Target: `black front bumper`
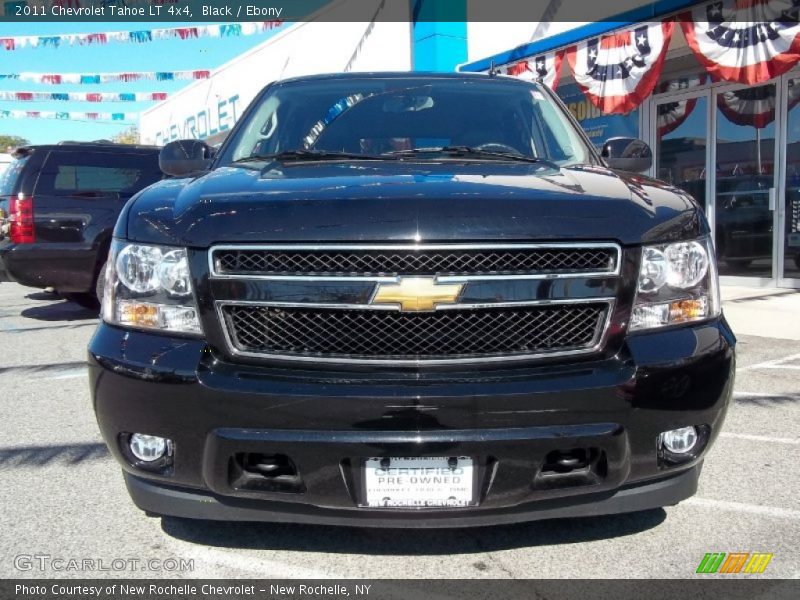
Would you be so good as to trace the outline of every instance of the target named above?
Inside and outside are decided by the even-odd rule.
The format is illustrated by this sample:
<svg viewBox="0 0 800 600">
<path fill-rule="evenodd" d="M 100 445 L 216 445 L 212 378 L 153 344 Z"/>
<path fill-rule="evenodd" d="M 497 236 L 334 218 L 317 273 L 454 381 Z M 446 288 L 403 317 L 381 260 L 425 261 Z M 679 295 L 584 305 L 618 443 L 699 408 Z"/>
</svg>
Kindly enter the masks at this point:
<svg viewBox="0 0 800 600">
<path fill-rule="evenodd" d="M 561 499 L 532 501 L 509 508 L 463 509 L 459 512 L 408 511 L 404 512 L 362 508 L 347 510 L 314 506 L 278 500 L 267 502 L 221 497 L 211 493 L 166 486 L 126 473 L 125 478 L 128 491 L 137 507 L 152 514 L 176 516 L 195 519 L 256 522 L 310 523 L 323 525 L 401 528 L 437 528 L 498 525 L 546 519 L 597 516 L 640 511 L 675 504 L 695 494 L 701 468 L 699 464 L 674 475 L 642 484 L 625 486 L 612 492 L 587 494 Z"/>
<path fill-rule="evenodd" d="M 90 378 L 97 417 L 103 436 L 125 471 L 130 494 L 139 507 L 153 513 L 208 519 L 258 520 L 415 527 L 481 525 L 546 518 L 624 512 L 674 504 L 694 493 L 703 457 L 720 428 L 732 393 L 735 341 L 723 319 L 704 324 L 629 337 L 616 357 L 465 372 L 443 371 L 343 372 L 228 363 L 211 353 L 204 342 L 122 330 L 102 324 L 90 345 Z M 366 457 L 470 456 L 477 466 L 477 505 L 466 508 L 389 509 L 365 508 L 361 464 Z M 297 472 L 293 485 L 242 485 L 236 457 L 249 453 L 289 456 Z M 174 440 L 174 463 L 156 473 L 133 466 L 122 448 L 123 435 L 132 431 L 158 435 Z M 711 432 L 700 451 L 680 465 L 660 461 L 656 442 L 659 432 L 689 425 L 703 425 Z M 553 454 L 583 448 L 594 458 L 576 471 L 554 473 L 546 468 Z"/>
</svg>

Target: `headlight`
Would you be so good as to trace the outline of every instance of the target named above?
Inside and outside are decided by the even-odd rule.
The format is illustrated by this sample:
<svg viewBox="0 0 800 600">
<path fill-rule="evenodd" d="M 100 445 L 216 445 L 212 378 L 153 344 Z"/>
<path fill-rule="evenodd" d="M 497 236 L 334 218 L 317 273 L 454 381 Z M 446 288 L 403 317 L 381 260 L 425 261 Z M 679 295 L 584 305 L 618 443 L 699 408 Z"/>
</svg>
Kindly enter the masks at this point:
<svg viewBox="0 0 800 600">
<path fill-rule="evenodd" d="M 629 330 L 634 331 L 700 320 L 718 316 L 720 312 L 719 286 L 713 247 L 709 238 L 655 246 L 645 246 L 642 250 L 642 259 Z"/>
<path fill-rule="evenodd" d="M 202 333 L 198 317 L 196 303 L 193 295 L 186 249 L 140 244 L 127 244 L 115 242 L 112 246 L 105 282 L 102 313 L 104 320 L 111 324 L 126 327 L 157 330 L 197 335 Z"/>
</svg>

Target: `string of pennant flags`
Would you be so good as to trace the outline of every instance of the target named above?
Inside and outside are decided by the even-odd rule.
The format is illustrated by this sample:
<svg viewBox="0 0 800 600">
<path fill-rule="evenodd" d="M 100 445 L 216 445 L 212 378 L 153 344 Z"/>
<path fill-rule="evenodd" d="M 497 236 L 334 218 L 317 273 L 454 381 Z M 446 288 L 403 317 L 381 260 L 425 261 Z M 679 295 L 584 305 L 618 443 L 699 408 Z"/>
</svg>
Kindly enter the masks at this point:
<svg viewBox="0 0 800 600">
<path fill-rule="evenodd" d="M 0 50 L 10 51 L 28 48 L 57 48 L 65 46 L 104 45 L 111 43 L 146 43 L 154 41 L 176 39 L 183 40 L 248 36 L 264 33 L 281 26 L 283 22 L 278 19 L 259 22 L 246 22 L 211 25 L 86 33 L 0 37 Z M 192 70 L 188 71 L 163 71 L 96 73 L 36 73 L 32 72 L 0 73 L 0 80 L 27 82 L 50 85 L 74 84 L 88 85 L 153 81 L 201 80 L 210 78 L 210 70 Z M 164 92 L 98 93 L 71 92 L 67 93 L 0 91 L 0 101 L 17 101 L 30 102 L 43 101 L 102 102 L 132 102 L 161 101 L 167 99 L 168 94 Z M 130 122 L 138 119 L 139 113 L 5 110 L 0 110 L 0 119 L 50 119 L 76 121 Z"/>
<path fill-rule="evenodd" d="M 0 101 L 44 102 L 51 101 L 90 102 L 94 103 L 109 102 L 149 102 L 166 100 L 169 95 L 165 92 L 108 93 L 92 93 L 72 92 L 68 93 L 0 91 Z"/>
<path fill-rule="evenodd" d="M 190 71 L 146 72 L 84 73 L 40 73 L 28 72 L 0 74 L 0 80 L 28 82 L 53 85 L 70 84 L 82 84 L 86 85 L 110 83 L 130 83 L 140 81 L 202 80 L 210 77 L 210 70 L 194 70 Z M 112 102 L 137 102 L 160 101 L 168 98 L 167 92 L 129 92 L 125 93 L 95 92 L 34 92 L 0 91 L 0 101 L 31 101 Z M 125 113 L 49 111 L 0 110 L 0 119 L 52 119 L 77 121 L 122 122 L 134 121 L 139 118 L 139 113 Z"/>
<path fill-rule="evenodd" d="M 50 119 L 76 121 L 101 121 L 125 123 L 126 122 L 135 122 L 138 118 L 138 113 L 118 113 L 96 112 L 29 111 L 15 110 L 0 110 L 0 119 Z"/>
<path fill-rule="evenodd" d="M 11 80 L 53 85 L 70 84 L 88 85 L 110 83 L 127 83 L 150 80 L 158 81 L 193 80 L 208 79 L 211 74 L 209 70 L 193 70 L 189 71 L 132 72 L 98 73 L 40 73 L 28 72 L 0 74 L 0 80 Z"/>
<path fill-rule="evenodd" d="M 279 27 L 284 22 L 277 20 L 269 21 L 232 23 L 186 27 L 148 29 L 129 31 L 120 31 L 66 34 L 42 36 L 24 36 L 0 37 L 0 48 L 9 51 L 27 48 L 57 48 L 63 45 L 75 46 L 88 45 L 105 45 L 111 43 L 146 43 L 154 41 L 173 39 L 187 40 L 212 37 L 235 37 L 256 35 Z"/>
</svg>

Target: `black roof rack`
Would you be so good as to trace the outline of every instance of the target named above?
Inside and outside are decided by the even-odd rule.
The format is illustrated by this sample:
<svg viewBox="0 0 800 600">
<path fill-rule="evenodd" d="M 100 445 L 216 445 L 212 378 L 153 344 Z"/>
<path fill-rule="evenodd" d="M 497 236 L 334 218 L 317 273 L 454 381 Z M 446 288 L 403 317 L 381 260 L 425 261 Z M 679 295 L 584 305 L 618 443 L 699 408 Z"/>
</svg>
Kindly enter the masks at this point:
<svg viewBox="0 0 800 600">
<path fill-rule="evenodd" d="M 11 149 L 10 155 L 16 159 L 26 156 L 32 152 L 33 148 L 29 146 L 21 146 Z"/>
<path fill-rule="evenodd" d="M 111 146 L 117 148 L 124 148 L 145 149 L 150 150 L 158 147 L 159 146 L 144 144 L 131 144 L 119 143 L 109 140 L 80 141 L 74 140 L 65 140 L 59 142 L 56 144 L 42 144 L 39 146 Z"/>
<path fill-rule="evenodd" d="M 101 139 L 101 140 L 86 141 L 68 140 L 61 141 L 56 144 L 61 145 L 86 144 L 109 145 L 120 145 L 110 140 Z"/>
</svg>

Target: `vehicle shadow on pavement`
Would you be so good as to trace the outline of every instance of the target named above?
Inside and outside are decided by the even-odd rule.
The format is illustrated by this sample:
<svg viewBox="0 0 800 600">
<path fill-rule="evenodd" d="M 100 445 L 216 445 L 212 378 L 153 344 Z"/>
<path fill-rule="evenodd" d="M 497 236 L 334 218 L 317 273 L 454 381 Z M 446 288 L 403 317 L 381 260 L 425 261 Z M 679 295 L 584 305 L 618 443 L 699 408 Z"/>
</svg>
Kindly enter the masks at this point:
<svg viewBox="0 0 800 600">
<path fill-rule="evenodd" d="M 85 308 L 75 303 L 64 300 L 65 301 L 47 305 L 31 307 L 20 312 L 21 317 L 50 322 L 55 321 L 71 321 L 97 319 L 99 315 L 99 310 Z"/>
<path fill-rule="evenodd" d="M 43 291 L 34 292 L 26 295 L 25 298 L 31 300 L 40 300 L 44 301 L 51 300 L 58 300 L 59 296 L 54 292 Z"/>
<path fill-rule="evenodd" d="M 661 508 L 633 513 L 582 518 L 551 520 L 501 526 L 454 529 L 406 529 L 398 536 L 398 529 L 384 529 L 261 523 L 232 523 L 163 517 L 161 524 L 164 532 L 178 539 L 207 546 L 249 549 L 373 555 L 429 555 L 472 554 L 527 547 L 577 543 L 632 535 L 656 527 L 666 519 L 666 512 Z"/>
</svg>

